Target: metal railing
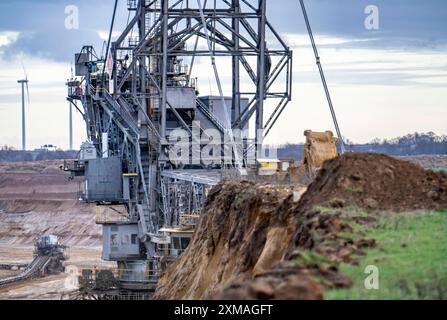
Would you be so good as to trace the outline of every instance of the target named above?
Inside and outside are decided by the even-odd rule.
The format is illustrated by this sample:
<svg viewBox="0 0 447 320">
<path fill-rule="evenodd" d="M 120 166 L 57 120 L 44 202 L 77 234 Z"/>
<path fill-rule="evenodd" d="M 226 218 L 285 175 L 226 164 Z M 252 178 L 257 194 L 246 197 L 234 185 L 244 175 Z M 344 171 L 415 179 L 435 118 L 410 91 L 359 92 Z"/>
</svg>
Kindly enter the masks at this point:
<svg viewBox="0 0 447 320">
<path fill-rule="evenodd" d="M 127 6 L 128 10 L 136 10 L 137 8 L 137 0 L 127 0 Z"/>
<path fill-rule="evenodd" d="M 159 270 L 148 269 L 139 271 L 139 270 L 130 269 L 108 268 L 96 268 L 92 269 L 85 269 L 81 270 L 81 274 L 84 281 L 93 282 L 100 279 L 99 276 L 102 272 L 107 272 L 111 273 L 116 280 L 124 282 L 135 283 L 153 283 L 157 281 L 161 275 L 161 271 Z"/>
<path fill-rule="evenodd" d="M 196 101 L 199 110 L 201 110 L 204 115 L 222 132 L 225 132 L 226 129 L 222 121 L 215 116 L 211 111 L 201 100 L 197 98 Z"/>
<path fill-rule="evenodd" d="M 82 191 L 79 191 L 77 195 L 80 200 L 88 202 L 90 201 L 93 202 L 114 202 L 123 203 L 127 201 L 123 198 L 123 197 L 122 193 L 113 194 L 109 193 L 94 193 Z"/>
<path fill-rule="evenodd" d="M 179 218 L 180 225 L 189 226 L 193 226 L 197 225 L 198 221 L 200 217 L 200 214 L 181 214 L 180 213 Z"/>
<path fill-rule="evenodd" d="M 157 247 L 157 253 L 158 257 L 169 258 L 176 258 L 183 254 L 186 249 L 175 249 L 168 247 L 166 246 L 168 245 L 162 245 L 158 244 Z"/>
<path fill-rule="evenodd" d="M 102 212 L 97 208 L 95 217 L 95 221 L 97 224 L 110 223 L 126 223 L 131 222 L 131 221 L 128 215 L 123 214 L 119 214 L 116 212 L 112 213 L 108 212 Z"/>
</svg>

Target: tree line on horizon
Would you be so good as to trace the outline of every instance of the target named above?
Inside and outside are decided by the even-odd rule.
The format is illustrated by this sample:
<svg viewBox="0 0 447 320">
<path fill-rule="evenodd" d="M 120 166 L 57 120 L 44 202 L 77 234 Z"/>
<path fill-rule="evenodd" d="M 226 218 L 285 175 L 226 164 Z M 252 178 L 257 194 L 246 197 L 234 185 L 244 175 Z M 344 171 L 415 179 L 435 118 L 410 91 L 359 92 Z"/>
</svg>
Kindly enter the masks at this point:
<svg viewBox="0 0 447 320">
<path fill-rule="evenodd" d="M 366 144 L 357 144 L 345 138 L 346 144 L 346 148 L 348 152 L 366 152 L 381 153 L 389 155 L 398 156 L 432 155 L 437 154 L 447 155 L 447 135 L 437 135 L 433 132 L 423 133 L 408 134 L 404 136 L 391 139 L 384 139 L 382 140 L 377 138 Z M 73 159 L 77 157 L 77 151 L 64 151 L 60 150 L 54 151 L 19 151 L 12 147 L 5 145 L 0 147 L 0 162 L 38 161 L 41 160 L 67 159 Z M 298 161 L 302 159 L 302 156 L 304 144 L 288 144 L 277 146 L 277 157 L 281 159 L 294 159 Z"/>
<path fill-rule="evenodd" d="M 51 151 L 28 151 L 16 150 L 15 148 L 5 145 L 0 147 L 0 162 L 26 162 L 31 161 L 54 160 L 64 160 L 73 159 L 77 158 L 78 151 L 65 151 L 61 150 Z"/>
<path fill-rule="evenodd" d="M 348 139 L 345 139 L 346 149 L 349 152 L 366 152 L 381 153 L 394 156 L 438 155 L 447 155 L 447 135 L 437 135 L 433 132 L 423 133 L 417 133 L 408 134 L 404 136 L 391 139 L 382 139 L 377 138 L 368 143 L 362 144 L 358 144 L 353 142 Z M 287 144 L 277 147 L 278 158 L 292 158 L 298 160 L 302 159 L 302 155 L 304 144 Z"/>
</svg>

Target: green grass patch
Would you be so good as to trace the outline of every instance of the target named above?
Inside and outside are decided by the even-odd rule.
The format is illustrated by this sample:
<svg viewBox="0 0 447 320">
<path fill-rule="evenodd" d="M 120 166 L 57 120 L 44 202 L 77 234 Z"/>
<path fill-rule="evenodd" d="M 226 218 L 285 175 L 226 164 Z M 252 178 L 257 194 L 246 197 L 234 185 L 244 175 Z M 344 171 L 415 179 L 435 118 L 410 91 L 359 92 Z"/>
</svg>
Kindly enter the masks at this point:
<svg viewBox="0 0 447 320">
<path fill-rule="evenodd" d="M 293 260 L 292 258 L 291 262 L 294 263 L 306 266 L 310 265 L 319 264 L 326 264 L 332 266 L 337 266 L 336 262 L 332 261 L 321 255 L 312 251 L 300 250 L 294 253 L 297 255 Z"/>
<path fill-rule="evenodd" d="M 375 227 L 355 226 L 355 229 L 359 229 L 369 238 L 376 239 L 378 247 L 366 250 L 366 255 L 358 257 L 359 264 L 356 266 L 348 264 L 340 264 L 340 271 L 345 274 L 353 280 L 353 286 L 348 289 L 331 290 L 325 293 L 325 299 L 447 299 L 447 210 L 438 210 L 430 212 L 406 213 L 395 214 L 391 213 L 381 215 L 377 222 Z M 365 289 L 364 281 L 369 276 L 365 272 L 365 268 L 370 265 L 377 266 L 379 271 L 379 289 Z"/>
<path fill-rule="evenodd" d="M 355 207 L 335 208 L 330 208 L 322 206 L 317 205 L 313 207 L 313 210 L 320 212 L 322 214 L 328 214 L 330 215 L 341 214 L 341 216 L 346 218 L 357 217 L 369 217 L 370 213 L 368 212 Z"/>
</svg>

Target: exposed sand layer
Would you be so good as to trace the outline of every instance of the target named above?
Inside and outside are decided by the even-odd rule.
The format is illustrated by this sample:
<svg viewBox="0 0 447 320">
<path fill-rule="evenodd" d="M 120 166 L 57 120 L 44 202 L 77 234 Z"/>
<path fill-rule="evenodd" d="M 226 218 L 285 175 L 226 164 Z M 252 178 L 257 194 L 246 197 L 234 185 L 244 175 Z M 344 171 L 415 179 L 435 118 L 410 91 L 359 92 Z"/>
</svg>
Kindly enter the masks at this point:
<svg viewBox="0 0 447 320">
<path fill-rule="evenodd" d="M 32 261 L 35 240 L 42 234 L 53 234 L 58 236 L 61 243 L 67 246 L 67 254 L 69 258 L 65 263 L 67 273 L 59 275 L 36 279 L 16 285 L 0 288 L 0 299 L 60 299 L 62 294 L 66 294 L 76 289 L 76 277 L 82 268 L 103 267 L 114 267 L 115 263 L 108 263 L 101 260 L 101 246 L 102 240 L 101 227 L 95 223 L 95 206 L 81 203 L 77 199 L 83 183 L 82 179 L 69 180 L 68 175 L 59 169 L 60 161 L 45 161 L 28 163 L 0 164 L 0 263 L 28 263 Z M 1 270 L 0 277 L 12 276 L 16 271 Z"/>
<path fill-rule="evenodd" d="M 251 182 L 225 182 L 214 188 L 209 195 L 200 221 L 191 243 L 182 256 L 171 265 L 160 280 L 154 299 L 201 299 L 209 297 L 222 288 L 224 284 L 251 278 L 269 269 L 277 262 L 283 259 L 293 238 L 296 226 L 293 222 L 293 211 L 290 210 L 294 203 L 293 189 L 269 185 L 261 186 Z"/>
<path fill-rule="evenodd" d="M 209 195 L 197 228 L 190 245 L 180 258 L 173 263 L 162 276 L 154 297 L 160 299 L 321 299 L 325 289 L 350 287 L 352 281 L 340 273 L 334 263 L 355 263 L 355 255 L 362 254 L 365 248 L 376 246 L 375 239 L 364 239 L 360 233 L 353 237 L 343 236 L 357 232 L 351 226 L 351 221 L 366 225 L 374 219 L 374 210 L 386 210 L 392 211 L 443 208 L 447 208 L 447 174 L 429 171 L 409 162 L 377 154 L 346 154 L 333 160 L 327 161 L 298 203 L 294 202 L 292 190 L 283 186 L 263 185 L 250 182 L 224 182 L 215 187 Z M 346 207 L 358 207 L 371 214 L 365 217 L 355 216 L 346 218 L 337 210 Z M 332 208 L 335 212 L 321 210 L 322 206 Z"/>
<path fill-rule="evenodd" d="M 78 194 L 82 189 L 83 180 L 79 178 L 70 180 L 68 175 L 58 168 L 58 163 L 54 161 L 45 161 L 20 164 L 0 164 L 0 243 L 12 245 L 33 245 L 37 237 L 43 234 L 53 234 L 58 236 L 62 244 L 69 246 L 99 246 L 101 242 L 101 227 L 95 223 L 95 206 L 78 202 Z"/>
</svg>

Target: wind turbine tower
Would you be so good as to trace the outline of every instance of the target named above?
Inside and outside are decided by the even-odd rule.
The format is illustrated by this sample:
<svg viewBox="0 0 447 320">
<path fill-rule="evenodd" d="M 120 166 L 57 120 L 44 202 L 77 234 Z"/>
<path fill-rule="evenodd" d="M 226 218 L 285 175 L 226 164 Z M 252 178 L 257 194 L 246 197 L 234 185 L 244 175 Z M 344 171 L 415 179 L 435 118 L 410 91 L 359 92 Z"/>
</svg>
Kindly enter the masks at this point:
<svg viewBox="0 0 447 320">
<path fill-rule="evenodd" d="M 28 80 L 27 78 L 24 80 L 18 80 L 18 83 L 21 84 L 22 88 L 22 150 L 25 151 L 26 149 L 26 123 L 25 104 L 25 85 L 28 93 Z"/>
</svg>

